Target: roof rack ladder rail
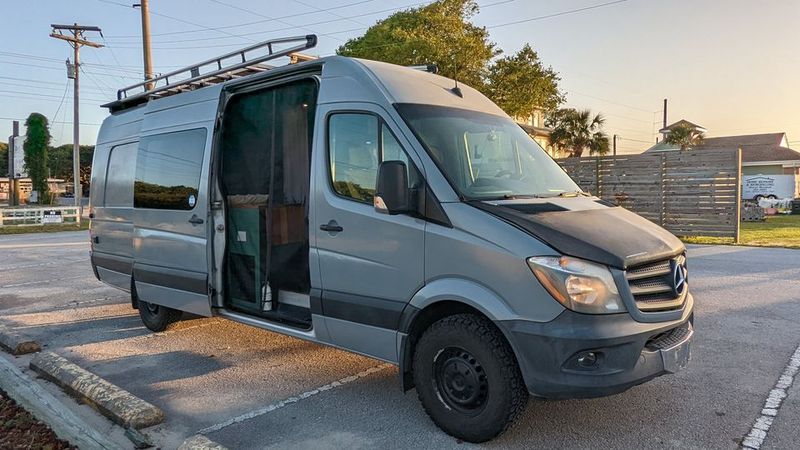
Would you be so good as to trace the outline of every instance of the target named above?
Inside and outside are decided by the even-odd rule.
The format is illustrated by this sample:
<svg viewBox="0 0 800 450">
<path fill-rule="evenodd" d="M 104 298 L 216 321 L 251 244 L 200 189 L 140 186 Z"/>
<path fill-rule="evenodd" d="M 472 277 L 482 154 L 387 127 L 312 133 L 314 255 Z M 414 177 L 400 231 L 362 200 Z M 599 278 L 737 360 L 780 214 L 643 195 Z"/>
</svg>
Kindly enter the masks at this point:
<svg viewBox="0 0 800 450">
<path fill-rule="evenodd" d="M 127 99 L 150 95 L 180 86 L 188 85 L 220 76 L 225 73 L 255 65 L 300 51 L 315 47 L 317 42 L 317 35 L 310 34 L 308 35 L 274 39 L 257 43 L 245 48 L 241 49 L 182 68 L 154 78 L 119 89 L 117 93 L 117 100 L 121 101 Z M 188 73 L 192 74 L 199 73 L 199 68 L 216 62 L 217 70 L 206 74 L 196 76 L 177 82 L 172 86 L 169 82 L 169 78 L 178 75 Z M 246 53 L 266 46 L 268 53 L 250 60 L 246 59 Z M 236 55 L 241 55 L 242 62 L 223 68 L 222 61 Z M 302 43 L 277 52 L 272 48 L 276 44 L 288 44 L 297 41 Z M 142 88 L 144 91 L 131 96 L 127 96 L 130 90 Z M 160 87 L 155 87 L 159 81 L 164 81 L 164 85 Z M 153 89 L 147 90 L 146 86 L 151 82 Z"/>
</svg>

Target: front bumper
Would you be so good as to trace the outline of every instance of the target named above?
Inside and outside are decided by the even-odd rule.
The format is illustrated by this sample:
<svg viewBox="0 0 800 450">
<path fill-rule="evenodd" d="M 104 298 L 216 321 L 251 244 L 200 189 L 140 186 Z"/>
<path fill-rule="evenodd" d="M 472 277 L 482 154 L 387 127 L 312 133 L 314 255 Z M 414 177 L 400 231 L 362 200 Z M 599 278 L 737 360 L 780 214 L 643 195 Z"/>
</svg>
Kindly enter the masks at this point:
<svg viewBox="0 0 800 450">
<path fill-rule="evenodd" d="M 690 357 L 693 328 L 693 298 L 689 293 L 683 308 L 683 315 L 676 321 L 648 323 L 635 321 L 630 314 L 596 315 L 581 314 L 566 310 L 552 321 L 545 323 L 517 320 L 497 322 L 512 344 L 528 389 L 533 395 L 548 398 L 589 398 L 615 394 L 664 374 L 673 373 L 686 365 Z M 596 363 L 587 367 L 578 363 L 578 358 L 592 351 L 596 357 Z"/>
</svg>

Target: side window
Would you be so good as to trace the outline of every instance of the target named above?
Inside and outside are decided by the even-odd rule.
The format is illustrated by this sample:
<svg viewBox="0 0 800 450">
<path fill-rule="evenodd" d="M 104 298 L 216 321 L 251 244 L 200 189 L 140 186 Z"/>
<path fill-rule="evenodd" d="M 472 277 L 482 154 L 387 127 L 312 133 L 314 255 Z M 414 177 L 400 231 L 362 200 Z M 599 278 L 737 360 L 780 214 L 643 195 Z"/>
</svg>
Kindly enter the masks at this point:
<svg viewBox="0 0 800 450">
<path fill-rule="evenodd" d="M 378 117 L 367 114 L 348 114 L 343 113 L 329 116 L 329 150 L 330 170 L 333 189 L 339 194 L 354 200 L 371 204 L 374 197 L 377 174 L 379 162 Z"/>
<path fill-rule="evenodd" d="M 105 207 L 131 207 L 133 204 L 133 185 L 136 167 L 135 164 L 136 152 L 138 143 L 130 143 L 113 147 L 110 151 L 106 174 L 103 203 Z"/>
<path fill-rule="evenodd" d="M 134 207 L 139 208 L 190 210 L 194 208 L 197 200 L 206 136 L 206 129 L 195 129 L 144 137 L 138 148 L 134 189 Z"/>
<path fill-rule="evenodd" d="M 372 204 L 374 198 L 379 162 L 398 160 L 405 162 L 409 173 L 409 186 L 414 187 L 420 184 L 422 177 L 387 126 L 374 115 L 359 113 L 339 113 L 330 116 L 328 126 L 330 171 L 333 189 L 342 196 L 361 202 Z"/>
</svg>

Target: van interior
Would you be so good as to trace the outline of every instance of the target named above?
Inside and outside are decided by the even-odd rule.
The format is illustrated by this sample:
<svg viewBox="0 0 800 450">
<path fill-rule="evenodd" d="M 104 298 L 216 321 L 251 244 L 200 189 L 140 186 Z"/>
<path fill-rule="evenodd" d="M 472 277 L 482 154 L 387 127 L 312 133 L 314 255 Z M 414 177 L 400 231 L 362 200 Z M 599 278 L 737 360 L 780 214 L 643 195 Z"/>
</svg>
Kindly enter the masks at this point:
<svg viewBox="0 0 800 450">
<path fill-rule="evenodd" d="M 226 104 L 218 153 L 219 187 L 225 200 L 226 222 L 226 248 L 223 267 L 224 297 L 226 308 L 303 329 L 311 329 L 309 251 L 309 224 L 308 217 L 311 149 L 317 90 L 315 79 L 303 79 L 272 87 L 234 91 Z"/>
</svg>

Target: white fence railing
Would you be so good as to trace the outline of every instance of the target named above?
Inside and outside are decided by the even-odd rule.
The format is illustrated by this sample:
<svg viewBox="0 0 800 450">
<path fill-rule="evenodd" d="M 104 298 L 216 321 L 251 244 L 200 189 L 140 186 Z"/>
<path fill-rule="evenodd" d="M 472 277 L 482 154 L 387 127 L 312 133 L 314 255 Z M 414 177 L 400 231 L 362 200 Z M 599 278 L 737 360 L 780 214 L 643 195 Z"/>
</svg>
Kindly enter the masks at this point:
<svg viewBox="0 0 800 450">
<path fill-rule="evenodd" d="M 81 220 L 81 208 L 76 206 L 68 207 L 31 208 L 27 207 L 23 208 L 0 208 L 0 227 L 7 226 L 31 226 L 53 224 L 79 224 Z"/>
</svg>

